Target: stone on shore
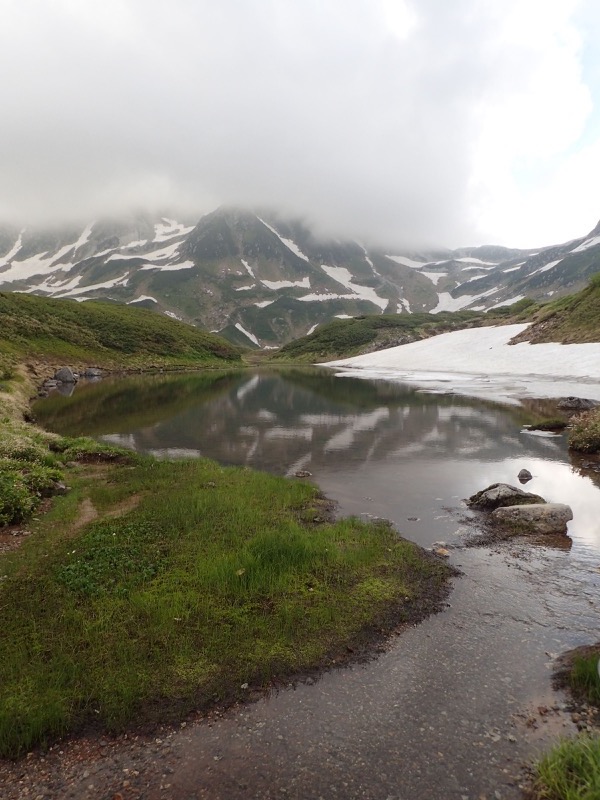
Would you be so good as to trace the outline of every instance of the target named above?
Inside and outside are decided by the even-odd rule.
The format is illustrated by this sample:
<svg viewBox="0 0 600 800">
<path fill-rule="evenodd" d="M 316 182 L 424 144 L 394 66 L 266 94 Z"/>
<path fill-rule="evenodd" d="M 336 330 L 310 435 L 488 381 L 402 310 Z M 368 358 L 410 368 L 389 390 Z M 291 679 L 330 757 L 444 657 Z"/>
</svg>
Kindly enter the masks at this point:
<svg viewBox="0 0 600 800">
<path fill-rule="evenodd" d="M 485 489 L 471 496 L 467 501 L 468 506 L 475 509 L 491 511 L 500 507 L 530 504 L 544 504 L 546 501 L 540 496 L 523 490 L 504 483 L 497 483 L 491 485 Z"/>
<path fill-rule="evenodd" d="M 57 370 L 54 375 L 54 380 L 58 381 L 62 383 L 77 383 L 77 378 L 73 371 L 72 371 L 70 367 L 64 366 Z"/>
<path fill-rule="evenodd" d="M 491 516 L 492 521 L 504 527 L 513 529 L 515 534 L 547 534 L 566 533 L 567 522 L 573 519 L 572 509 L 568 505 L 559 503 L 544 503 L 540 504 L 515 505 L 508 507 L 501 507 L 494 510 Z"/>
</svg>

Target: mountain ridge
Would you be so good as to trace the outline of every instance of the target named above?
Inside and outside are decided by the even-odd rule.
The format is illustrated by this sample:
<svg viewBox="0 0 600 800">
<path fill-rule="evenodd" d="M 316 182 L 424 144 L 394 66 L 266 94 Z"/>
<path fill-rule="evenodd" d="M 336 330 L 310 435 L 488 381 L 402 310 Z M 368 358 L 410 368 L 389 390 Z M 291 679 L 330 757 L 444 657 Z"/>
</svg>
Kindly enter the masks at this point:
<svg viewBox="0 0 600 800">
<path fill-rule="evenodd" d="M 272 212 L 223 206 L 195 221 L 142 213 L 114 220 L 109 219 L 42 230 L 0 225 L 0 290 L 79 300 L 99 299 L 145 307 L 222 335 L 236 344 L 269 349 L 305 335 L 326 321 L 375 313 L 390 314 L 489 309 L 528 297 L 543 301 L 581 289 L 600 268 L 600 223 L 585 237 L 536 251 L 485 245 L 447 250 L 393 252 L 351 240 L 319 239 L 302 221 L 283 218 Z"/>
</svg>

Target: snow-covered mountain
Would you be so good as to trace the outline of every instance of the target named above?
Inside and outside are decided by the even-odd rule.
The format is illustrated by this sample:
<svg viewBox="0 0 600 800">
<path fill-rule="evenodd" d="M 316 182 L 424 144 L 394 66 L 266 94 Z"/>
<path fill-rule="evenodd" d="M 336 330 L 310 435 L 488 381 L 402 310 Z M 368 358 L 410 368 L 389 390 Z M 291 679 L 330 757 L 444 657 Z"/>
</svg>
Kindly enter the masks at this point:
<svg viewBox="0 0 600 800">
<path fill-rule="evenodd" d="M 105 299 L 143 306 L 223 334 L 240 343 L 270 348 L 311 331 L 317 324 L 334 318 L 365 314 L 488 308 L 513 302 L 525 296 L 543 299 L 581 289 L 591 274 L 600 270 L 600 225 L 586 237 L 536 252 L 488 246 L 449 251 L 392 253 L 351 241 L 319 241 L 305 225 L 269 214 L 224 207 L 201 218 L 195 226 L 191 221 L 140 215 L 116 221 L 100 220 L 81 227 L 46 230 L 0 228 L 0 289 L 82 300 Z"/>
</svg>

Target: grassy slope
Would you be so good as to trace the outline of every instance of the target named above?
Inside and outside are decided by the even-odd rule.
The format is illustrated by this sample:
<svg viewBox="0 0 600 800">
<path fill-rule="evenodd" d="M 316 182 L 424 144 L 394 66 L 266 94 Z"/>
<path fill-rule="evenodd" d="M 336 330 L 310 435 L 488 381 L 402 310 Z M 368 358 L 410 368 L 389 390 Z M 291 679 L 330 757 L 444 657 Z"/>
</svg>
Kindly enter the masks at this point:
<svg viewBox="0 0 600 800">
<path fill-rule="evenodd" d="M 529 341 L 533 343 L 551 342 L 572 343 L 600 342 L 600 274 L 591 280 L 589 286 L 577 293 L 544 305 L 533 314 L 530 328 L 514 341 Z"/>
<path fill-rule="evenodd" d="M 311 362 L 342 358 L 398 345 L 448 331 L 485 323 L 489 319 L 480 312 L 462 312 L 431 314 L 426 313 L 391 315 L 373 315 L 356 317 L 348 320 L 335 320 L 319 326 L 312 334 L 284 345 L 272 358 L 277 361 Z"/>
<path fill-rule="evenodd" d="M 219 337 L 151 311 L 117 304 L 50 299 L 24 294 L 0 292 L 0 358 L 20 361 L 25 358 L 54 362 L 134 369 L 150 366 L 186 366 L 217 365 L 240 360 L 239 350 Z"/>
</svg>

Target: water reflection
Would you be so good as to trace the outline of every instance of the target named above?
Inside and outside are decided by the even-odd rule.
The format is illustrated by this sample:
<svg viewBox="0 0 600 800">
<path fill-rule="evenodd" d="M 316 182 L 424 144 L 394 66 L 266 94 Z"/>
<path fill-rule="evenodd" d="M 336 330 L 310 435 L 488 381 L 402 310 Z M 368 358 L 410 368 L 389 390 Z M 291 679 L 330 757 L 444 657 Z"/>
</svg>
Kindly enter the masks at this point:
<svg viewBox="0 0 600 800">
<path fill-rule="evenodd" d="M 308 469 L 326 493 L 340 502 L 342 513 L 367 514 L 389 518 L 407 535 L 423 544 L 457 534 L 456 510 L 461 507 L 461 499 L 495 481 L 517 482 L 518 471 L 525 466 L 535 475 L 527 488 L 553 501 L 571 503 L 576 517 L 568 528 L 582 547 L 596 549 L 600 544 L 600 525 L 596 512 L 600 495 L 597 485 L 570 469 L 564 436 L 530 436 L 521 429 L 527 414 L 521 409 L 453 396 L 420 392 L 415 387 L 346 378 L 342 381 L 326 371 L 291 369 L 283 371 L 211 373 L 189 376 L 157 376 L 78 387 L 70 399 L 53 397 L 36 404 L 39 420 L 52 429 L 73 434 L 92 433 L 102 439 L 143 452 L 170 457 L 207 456 L 226 464 L 247 465 L 285 475 Z"/>
</svg>

